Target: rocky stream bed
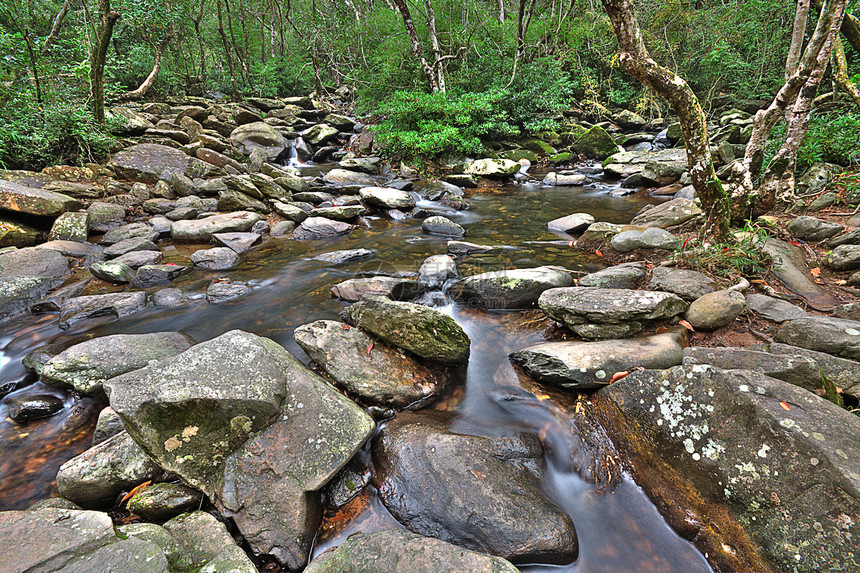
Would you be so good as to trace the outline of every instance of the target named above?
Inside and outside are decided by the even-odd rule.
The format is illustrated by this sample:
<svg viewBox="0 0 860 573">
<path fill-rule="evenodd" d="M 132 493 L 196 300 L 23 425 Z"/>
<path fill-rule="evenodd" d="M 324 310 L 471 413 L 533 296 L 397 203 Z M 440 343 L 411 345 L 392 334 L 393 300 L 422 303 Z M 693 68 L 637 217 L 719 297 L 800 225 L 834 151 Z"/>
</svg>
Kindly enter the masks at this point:
<svg viewBox="0 0 860 573">
<path fill-rule="evenodd" d="M 425 179 L 407 165 L 390 166 L 374 154 L 374 138 L 355 121 L 304 97 L 230 104 L 193 99 L 113 110 L 127 119 L 129 138 L 108 164 L 3 173 L 0 188 L 0 506 L 2 571 L 246 572 L 265 571 L 839 571 L 860 569 L 860 419 L 847 409 L 860 398 L 860 314 L 852 272 L 860 268 L 858 221 L 842 216 L 772 218 L 776 232 L 759 245 L 776 261 L 768 280 L 733 284 L 671 264 L 673 253 L 702 219 L 673 130 L 626 113 L 598 126 L 582 121 L 558 142 L 526 142 L 486 159 L 453 161 L 443 179 Z M 715 157 L 728 166 L 749 127 L 749 114 L 734 110 L 715 124 Z M 820 189 L 832 173 L 824 165 L 801 180 L 806 189 Z"/>
</svg>

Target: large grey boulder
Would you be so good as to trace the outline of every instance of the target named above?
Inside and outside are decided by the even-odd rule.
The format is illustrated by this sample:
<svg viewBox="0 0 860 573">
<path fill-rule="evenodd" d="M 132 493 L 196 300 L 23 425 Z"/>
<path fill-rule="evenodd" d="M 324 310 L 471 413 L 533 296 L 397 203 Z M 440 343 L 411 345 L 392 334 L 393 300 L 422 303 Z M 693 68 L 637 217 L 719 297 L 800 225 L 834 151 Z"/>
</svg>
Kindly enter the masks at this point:
<svg viewBox="0 0 860 573">
<path fill-rule="evenodd" d="M 678 245 L 679 239 L 674 235 L 663 229 L 655 227 L 650 227 L 644 230 L 639 230 L 633 229 L 620 232 L 611 238 L 610 244 L 614 250 L 621 252 L 628 252 L 637 249 L 673 249 Z"/>
<path fill-rule="evenodd" d="M 646 267 L 638 263 L 628 263 L 609 267 L 597 272 L 582 276 L 577 283 L 578 286 L 585 287 L 617 288 L 630 289 L 635 289 L 642 281 L 646 275 Z"/>
<path fill-rule="evenodd" d="M 328 373 L 336 384 L 363 402 L 395 408 L 403 408 L 413 404 L 425 402 L 445 387 L 452 375 L 449 369 L 435 365 L 431 368 L 419 362 L 412 356 L 394 346 L 373 340 L 359 329 L 333 321 L 318 321 L 298 327 L 294 333 L 294 338 L 301 348 Z"/>
<path fill-rule="evenodd" d="M 755 349 L 726 347 L 721 348 L 697 347 L 684 348 L 683 365 L 707 364 L 726 370 L 750 370 L 814 391 L 822 389 L 822 370 L 815 360 L 798 355 L 774 354 Z"/>
<path fill-rule="evenodd" d="M 404 526 L 415 533 L 429 535 L 465 548 L 499 556 L 515 563 L 569 563 L 578 556 L 577 538 L 573 523 L 567 515 L 543 496 L 541 483 L 545 470 L 542 448 L 536 436 L 523 434 L 492 438 L 458 434 L 449 429 L 452 414 L 426 412 L 402 413 L 386 426 L 374 442 L 373 457 L 379 496 L 386 507 Z"/>
<path fill-rule="evenodd" d="M 202 500 L 201 492 L 182 484 L 163 482 L 150 485 L 134 494 L 128 501 L 126 507 L 130 513 L 151 521 L 162 522 L 193 509 L 200 507 Z"/>
<path fill-rule="evenodd" d="M 16 213 L 46 217 L 56 217 L 68 211 L 72 211 L 82 208 L 83 204 L 75 198 L 62 194 L 24 186 L 8 181 L 0 179 L 0 211 L 6 211 Z"/>
<path fill-rule="evenodd" d="M 173 222 L 171 229 L 171 234 L 174 240 L 189 242 L 208 242 L 214 234 L 229 232 L 248 232 L 256 222 L 264 219 L 261 214 L 243 211 L 231 213 L 217 214 L 201 219 L 191 221 L 185 220 Z"/>
<path fill-rule="evenodd" d="M 485 308 L 498 309 L 517 309 L 534 307 L 541 294 L 548 289 L 571 286 L 574 282 L 569 272 L 548 267 L 538 267 L 529 269 L 518 269 L 485 273 L 464 278 L 452 284 L 447 293 L 456 300 L 475 303 Z"/>
<path fill-rule="evenodd" d="M 663 511 L 668 523 L 682 531 L 694 524 L 697 547 L 708 553 L 710 563 L 718 570 L 795 571 L 850 571 L 858 568 L 855 515 L 860 511 L 860 419 L 802 388 L 748 370 L 725 371 L 699 364 L 658 371 L 638 371 L 596 393 L 592 398 L 598 418 L 631 462 L 634 478 Z"/>
<path fill-rule="evenodd" d="M 614 374 L 631 370 L 637 367 L 664 369 L 681 364 L 686 337 L 684 332 L 672 332 L 637 338 L 588 342 L 550 342 L 538 344 L 509 354 L 510 361 L 521 367 L 529 376 L 541 382 L 576 390 L 588 390 L 602 387 L 610 383 Z"/>
<path fill-rule="evenodd" d="M 49 385 L 71 387 L 83 394 L 103 396 L 103 382 L 118 375 L 144 367 L 154 360 L 160 360 L 183 352 L 194 344 L 194 340 L 184 334 L 177 332 L 160 332 L 147 334 L 121 334 L 98 337 L 72 346 L 52 358 L 41 369 L 41 381 Z"/>
<path fill-rule="evenodd" d="M 843 231 L 844 227 L 838 223 L 824 221 L 811 216 L 799 216 L 788 224 L 787 229 L 792 236 L 799 239 L 807 241 L 820 241 L 834 236 Z"/>
<path fill-rule="evenodd" d="M 410 193 L 392 188 L 376 187 L 366 187 L 359 190 L 359 194 L 362 200 L 368 204 L 377 207 L 389 209 L 409 209 L 415 206 L 416 203 L 414 198 Z"/>
<path fill-rule="evenodd" d="M 791 320 L 784 323 L 774 338 L 776 342 L 792 345 L 847 358 L 860 359 L 860 322 L 823 316 L 810 316 Z"/>
<path fill-rule="evenodd" d="M 705 331 L 715 330 L 730 323 L 746 309 L 746 301 L 743 293 L 729 290 L 719 290 L 702 296 L 689 305 L 686 315 L 686 319 L 696 330 Z"/>
<path fill-rule="evenodd" d="M 467 363 L 470 351 L 470 339 L 453 318 L 434 309 L 412 303 L 392 301 L 382 297 L 370 296 L 344 310 L 353 323 L 375 336 L 393 345 L 409 351 L 423 358 L 453 365 L 458 365 Z"/>
<path fill-rule="evenodd" d="M 392 529 L 377 533 L 351 536 L 335 549 L 322 554 L 309 564 L 303 573 L 366 573 L 372 571 L 376 573 L 430 573 L 453 572 L 488 573 L 518 573 L 518 569 L 506 560 L 463 549 L 435 538 L 422 536 L 398 529 Z"/>
<path fill-rule="evenodd" d="M 756 293 L 746 294 L 746 303 L 747 309 L 767 320 L 780 323 L 796 318 L 808 316 L 808 313 L 799 307 L 783 300 Z"/>
<path fill-rule="evenodd" d="M 190 157 L 181 150 L 162 145 L 147 143 L 143 143 L 125 149 L 114 155 L 108 165 L 121 178 L 151 183 L 155 183 L 160 180 L 170 181 L 175 174 L 182 174 L 192 179 L 197 178 L 205 178 L 217 174 L 220 170 L 209 164 L 198 159 Z"/>
<path fill-rule="evenodd" d="M 355 225 L 322 217 L 307 217 L 296 229 L 293 236 L 298 239 L 311 240 L 347 234 L 358 227 Z"/>
<path fill-rule="evenodd" d="M 232 249 L 225 247 L 215 247 L 208 249 L 202 249 L 195 252 L 191 255 L 191 260 L 197 267 L 210 270 L 223 270 L 235 267 L 240 261 L 239 255 Z"/>
<path fill-rule="evenodd" d="M 657 267 L 652 269 L 652 277 L 648 284 L 648 289 L 673 293 L 686 301 L 691 302 L 707 294 L 716 291 L 714 279 L 703 273 L 696 271 L 671 267 Z"/>
<path fill-rule="evenodd" d="M 264 152 L 269 160 L 274 159 L 284 151 L 286 147 L 286 141 L 282 134 L 271 126 L 263 122 L 253 122 L 238 127 L 230 133 L 230 139 L 233 145 L 246 155 L 250 155 L 255 149 L 259 149 Z"/>
<path fill-rule="evenodd" d="M 422 230 L 426 233 L 447 236 L 461 236 L 465 235 L 466 231 L 461 225 L 445 217 L 436 215 L 429 217 L 422 222 Z"/>
<path fill-rule="evenodd" d="M 845 244 L 836 247 L 825 256 L 822 263 L 825 267 L 839 271 L 851 271 L 860 269 L 860 245 Z"/>
<path fill-rule="evenodd" d="M 416 280 L 396 277 L 375 276 L 369 277 L 355 278 L 340 282 L 331 288 L 331 295 L 336 298 L 349 301 L 359 301 L 364 295 L 386 296 L 396 300 L 407 300 L 412 299 L 424 292 L 424 286 Z"/>
<path fill-rule="evenodd" d="M 142 238 L 148 241 L 156 241 L 159 237 L 159 232 L 151 226 L 145 223 L 136 222 L 138 223 L 132 223 L 110 230 L 99 240 L 99 244 L 109 246 L 113 245 L 132 238 Z"/>
<path fill-rule="evenodd" d="M 342 169 L 332 169 L 323 176 L 324 181 L 330 184 L 339 186 L 360 185 L 364 187 L 368 187 L 376 185 L 375 179 L 369 175 L 363 173 Z"/>
<path fill-rule="evenodd" d="M 44 297 L 48 291 L 59 286 L 70 272 L 68 260 L 61 254 L 53 250 L 28 247 L 0 254 L 0 320 L 22 312 L 34 302 Z"/>
<path fill-rule="evenodd" d="M 687 199 L 679 198 L 658 205 L 646 207 L 631 220 L 630 224 L 636 226 L 666 228 L 681 224 L 691 219 L 702 216 L 704 212 L 692 201 Z"/>
</svg>

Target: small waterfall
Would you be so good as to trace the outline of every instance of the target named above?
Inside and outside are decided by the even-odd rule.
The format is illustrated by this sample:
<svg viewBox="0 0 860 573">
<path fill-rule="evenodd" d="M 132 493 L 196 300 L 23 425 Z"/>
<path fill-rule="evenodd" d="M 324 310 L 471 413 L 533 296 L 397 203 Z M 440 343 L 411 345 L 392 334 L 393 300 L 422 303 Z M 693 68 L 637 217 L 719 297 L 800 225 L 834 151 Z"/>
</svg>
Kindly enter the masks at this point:
<svg viewBox="0 0 860 573">
<path fill-rule="evenodd" d="M 309 161 L 312 154 L 306 143 L 300 136 L 289 141 L 289 146 L 283 159 L 283 164 L 290 167 L 300 168 L 313 164 Z"/>
</svg>

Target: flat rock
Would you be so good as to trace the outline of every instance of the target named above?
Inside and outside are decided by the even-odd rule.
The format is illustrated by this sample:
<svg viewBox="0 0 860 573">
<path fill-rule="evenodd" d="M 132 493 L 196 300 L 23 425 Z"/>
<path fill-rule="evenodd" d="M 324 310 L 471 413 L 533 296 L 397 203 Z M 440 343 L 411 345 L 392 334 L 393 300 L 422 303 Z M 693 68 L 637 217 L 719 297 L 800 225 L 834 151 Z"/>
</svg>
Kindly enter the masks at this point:
<svg viewBox="0 0 860 573">
<path fill-rule="evenodd" d="M 770 255 L 774 262 L 772 271 L 787 288 L 804 298 L 814 309 L 823 311 L 830 310 L 839 305 L 840 301 L 821 286 L 816 283 L 806 263 L 803 251 L 797 246 L 770 237 L 761 250 Z"/>
<path fill-rule="evenodd" d="M 685 222 L 691 219 L 702 216 L 703 212 L 693 201 L 686 199 L 678 198 L 658 205 L 646 207 L 631 220 L 630 224 L 638 226 L 647 227 L 668 228 Z"/>
<path fill-rule="evenodd" d="M 453 240 L 447 242 L 447 249 L 448 253 L 454 256 L 461 256 L 485 252 L 493 249 L 494 247 L 485 245 L 481 245 L 464 241 L 457 241 Z"/>
<path fill-rule="evenodd" d="M 248 283 L 239 281 L 231 281 L 215 280 L 207 288 L 205 296 L 207 301 L 214 304 L 219 304 L 244 295 L 250 293 L 253 289 Z"/>
<path fill-rule="evenodd" d="M 374 178 L 364 173 L 342 169 L 332 169 L 323 176 L 323 180 L 329 184 L 342 186 L 345 185 L 360 185 L 364 187 L 371 187 L 376 185 Z"/>
<path fill-rule="evenodd" d="M 212 235 L 213 241 L 218 245 L 232 249 L 238 255 L 247 251 L 253 246 L 261 241 L 261 235 L 258 233 L 250 233 L 232 232 L 230 233 L 217 233 Z"/>
<path fill-rule="evenodd" d="M 517 309 L 534 307 L 541 294 L 548 289 L 571 286 L 574 282 L 569 272 L 547 267 L 539 267 L 530 269 L 518 269 L 485 273 L 464 278 L 452 284 L 447 294 L 456 300 L 473 303 L 485 308 L 498 309 Z"/>
<path fill-rule="evenodd" d="M 82 208 L 83 204 L 77 199 L 58 193 L 28 187 L 4 180 L 0 180 L 0 211 L 5 211 L 47 217 L 56 217 L 67 211 L 72 211 Z"/>
<path fill-rule="evenodd" d="M 416 203 L 414 197 L 408 192 L 395 189 L 379 187 L 366 187 L 359 190 L 359 194 L 362 200 L 368 204 L 377 207 L 389 209 L 409 209 L 415 206 Z"/>
<path fill-rule="evenodd" d="M 784 323 L 773 339 L 777 342 L 797 346 L 846 358 L 860 359 L 860 322 L 856 321 L 822 316 L 809 316 L 790 320 Z"/>
<path fill-rule="evenodd" d="M 230 232 L 246 232 L 258 221 L 263 219 L 262 215 L 245 211 L 231 213 L 217 214 L 201 219 L 190 221 L 175 221 L 171 228 L 171 234 L 174 240 L 188 242 L 208 242 L 214 234 Z"/>
<path fill-rule="evenodd" d="M 646 275 L 646 269 L 644 265 L 637 263 L 631 263 L 613 266 L 593 273 L 582 276 L 577 282 L 577 286 L 587 287 L 634 289 L 639 286 Z"/>
<path fill-rule="evenodd" d="M 0 254 L 0 320 L 24 311 L 29 305 L 45 296 L 48 291 L 59 286 L 70 272 L 68 260 L 61 254 L 53 250 L 28 247 Z"/>
<path fill-rule="evenodd" d="M 331 295 L 336 298 L 349 301 L 359 301 L 365 295 L 385 296 L 397 300 L 410 300 L 423 293 L 425 289 L 423 285 L 416 280 L 396 277 L 376 276 L 374 277 L 355 278 L 340 282 L 331 288 Z"/>
<path fill-rule="evenodd" d="M 63 302 L 59 314 L 59 328 L 68 329 L 71 325 L 80 321 L 98 317 L 109 316 L 120 318 L 143 310 L 146 305 L 146 292 L 129 292 L 127 293 L 114 293 L 98 295 L 89 295 L 71 298 Z"/>
<path fill-rule="evenodd" d="M 170 181 L 175 173 L 182 174 L 192 179 L 197 178 L 206 178 L 217 173 L 217 168 L 198 159 L 189 157 L 181 150 L 158 144 L 143 143 L 124 149 L 113 156 L 108 165 L 115 172 L 119 178 L 154 183 L 160 180 Z"/>
<path fill-rule="evenodd" d="M 113 244 L 105 248 L 104 255 L 109 258 L 112 258 L 123 255 L 129 252 L 138 251 L 158 251 L 159 249 L 157 245 L 144 236 L 139 236 L 126 239 Z"/>
<path fill-rule="evenodd" d="M 772 354 L 764 351 L 729 347 L 721 348 L 692 347 L 684 349 L 683 365 L 708 364 L 724 370 L 750 370 L 814 391 L 822 389 L 822 371 L 815 360 L 798 355 Z"/>
<path fill-rule="evenodd" d="M 595 217 L 587 213 L 575 213 L 567 216 L 555 219 L 547 223 L 548 230 L 571 234 L 577 234 L 583 232 L 590 225 L 595 222 Z"/>
<path fill-rule="evenodd" d="M 571 327 L 588 323 L 609 323 L 614 324 L 671 318 L 687 310 L 687 303 L 674 294 L 654 291 L 584 287 L 568 287 L 547 290 L 539 297 L 538 304 L 546 315 Z"/>
<path fill-rule="evenodd" d="M 239 255 L 232 249 L 225 247 L 214 247 L 214 248 L 198 250 L 191 255 L 191 260 L 195 266 L 209 270 L 223 270 L 235 267 L 240 261 Z"/>
<path fill-rule="evenodd" d="M 422 230 L 426 233 L 447 236 L 465 236 L 466 230 L 460 225 L 443 216 L 433 216 L 426 219 L 422 222 Z"/>
<path fill-rule="evenodd" d="M 511 176 L 519 172 L 521 165 L 517 162 L 505 159 L 494 159 L 486 158 L 471 162 L 466 168 L 465 173 L 471 175 L 485 177 L 501 178 Z"/>
<path fill-rule="evenodd" d="M 143 266 L 159 264 L 163 259 L 163 253 L 159 250 L 144 250 L 142 251 L 130 251 L 113 259 L 111 262 L 116 263 L 123 263 L 132 269 L 136 270 Z"/>
<path fill-rule="evenodd" d="M 809 359 L 815 361 L 819 374 L 823 374 L 826 378 L 839 387 L 847 394 L 855 397 L 860 397 L 860 363 L 852 360 L 837 357 L 826 353 L 781 343 L 770 343 L 751 346 L 749 350 L 759 350 L 775 354 Z"/>
<path fill-rule="evenodd" d="M 780 323 L 797 318 L 808 316 L 808 313 L 799 307 L 783 300 L 756 293 L 746 294 L 746 303 L 747 309 L 767 320 Z"/>
<path fill-rule="evenodd" d="M 164 264 L 149 264 L 139 267 L 131 284 L 137 287 L 147 287 L 165 283 L 170 281 L 187 271 L 188 267 L 171 263 Z"/>
<path fill-rule="evenodd" d="M 93 263 L 90 267 L 90 272 L 97 278 L 109 282 L 119 284 L 129 283 L 135 277 L 135 270 L 122 262 L 110 261 Z"/>
<path fill-rule="evenodd" d="M 142 238 L 149 241 L 156 241 L 159 236 L 159 232 L 151 226 L 144 223 L 136 222 L 138 223 L 132 223 L 110 230 L 99 240 L 99 244 L 109 246 L 133 238 Z"/>
<path fill-rule="evenodd" d="M 706 274 L 691 270 L 671 267 L 657 267 L 652 269 L 652 277 L 648 284 L 648 289 L 658 291 L 670 292 L 677 295 L 686 301 L 691 302 L 707 294 L 715 291 L 715 281 Z"/>
<path fill-rule="evenodd" d="M 361 249 L 343 250 L 335 251 L 314 256 L 312 259 L 315 260 L 337 264 L 372 257 L 375 253 L 369 249 Z"/>
<path fill-rule="evenodd" d="M 191 560 L 193 568 L 199 568 L 201 573 L 257 573 L 257 568 L 241 548 L 237 546 L 233 538 L 222 523 L 210 514 L 202 511 L 196 511 L 184 514 L 165 522 L 164 527 L 180 544 L 182 548 Z"/>
<path fill-rule="evenodd" d="M 322 217 L 308 217 L 298 226 L 294 232 L 294 237 L 298 239 L 309 240 L 326 238 L 346 234 L 357 228 L 355 225 Z"/>
<path fill-rule="evenodd" d="M 838 223 L 825 221 L 809 216 L 799 216 L 788 224 L 787 229 L 791 235 L 798 239 L 808 241 L 819 241 L 833 237 L 843 231 L 844 227 Z"/>
</svg>

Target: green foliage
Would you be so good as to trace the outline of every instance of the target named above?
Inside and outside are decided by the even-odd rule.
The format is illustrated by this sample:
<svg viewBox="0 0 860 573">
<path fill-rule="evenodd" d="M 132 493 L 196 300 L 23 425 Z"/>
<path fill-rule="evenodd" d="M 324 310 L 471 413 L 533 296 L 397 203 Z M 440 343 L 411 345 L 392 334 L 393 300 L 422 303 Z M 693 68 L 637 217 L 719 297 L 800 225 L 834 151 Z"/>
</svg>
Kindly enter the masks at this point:
<svg viewBox="0 0 860 573">
<path fill-rule="evenodd" d="M 291 53 L 281 57 L 271 58 L 264 64 L 258 66 L 255 70 L 253 75 L 261 96 L 280 97 L 305 94 L 312 90 L 314 86 L 313 70 L 308 66 L 304 66 L 299 58 Z"/>
<path fill-rule="evenodd" d="M 802 173 L 817 162 L 835 163 L 844 166 L 860 162 L 860 114 L 853 112 L 835 112 L 831 113 L 813 113 L 810 117 L 809 128 L 798 152 L 796 169 L 796 173 Z M 786 132 L 786 124 L 782 122 L 773 129 L 765 151 L 765 166 L 772 160 L 785 140 Z"/>
<path fill-rule="evenodd" d="M 394 94 L 392 98 L 381 106 L 380 113 L 383 120 L 373 128 L 378 137 L 384 142 L 388 153 L 411 157 L 433 158 L 448 153 L 476 154 L 483 151 L 482 139 L 516 134 L 519 130 L 509 122 L 505 112 L 499 110 L 499 103 L 509 95 L 504 91 L 493 91 L 485 93 L 466 93 L 456 96 L 440 93 L 428 94 L 401 91 Z"/>
<path fill-rule="evenodd" d="M 703 244 L 696 240 L 685 241 L 676 251 L 675 259 L 678 266 L 695 270 L 728 280 L 736 280 L 740 278 L 763 278 L 771 269 L 773 262 L 770 256 L 762 251 L 761 246 L 769 237 L 768 231 L 764 228 L 747 223 L 738 240 L 731 243 L 723 243 Z"/>
</svg>

